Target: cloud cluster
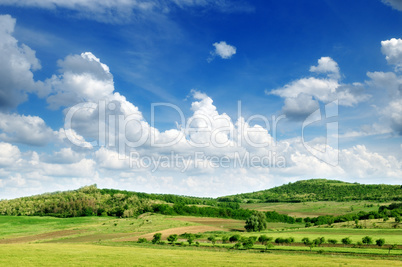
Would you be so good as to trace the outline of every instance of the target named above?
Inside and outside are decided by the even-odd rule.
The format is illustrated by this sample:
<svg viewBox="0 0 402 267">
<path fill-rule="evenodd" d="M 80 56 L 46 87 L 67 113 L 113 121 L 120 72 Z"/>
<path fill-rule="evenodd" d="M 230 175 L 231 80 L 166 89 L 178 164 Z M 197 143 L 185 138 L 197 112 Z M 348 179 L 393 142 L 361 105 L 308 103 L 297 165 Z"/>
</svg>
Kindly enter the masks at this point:
<svg viewBox="0 0 402 267">
<path fill-rule="evenodd" d="M 15 108 L 19 104 L 27 100 L 26 92 L 37 92 L 43 95 L 43 88 L 40 83 L 34 81 L 32 71 L 42 68 L 36 56 L 34 51 L 24 44 L 19 44 L 17 40 L 12 35 L 14 31 L 16 20 L 8 15 L 0 15 L 0 97 L 0 109 L 3 110 Z"/>
<path fill-rule="evenodd" d="M 34 92 L 37 84 L 43 89 L 36 92 L 46 98 L 50 108 L 54 110 L 62 109 L 66 117 L 70 115 L 71 123 L 66 129 L 52 130 L 41 117 L 0 112 L 0 193 L 5 198 L 57 190 L 73 189 L 84 185 L 96 183 L 101 187 L 123 188 L 129 190 L 207 196 L 214 196 L 259 190 L 303 178 L 322 177 L 345 179 L 374 179 L 382 176 L 385 182 L 402 176 L 402 162 L 396 157 L 378 154 L 361 145 L 343 149 L 328 146 L 325 139 L 317 138 L 307 145 L 316 149 L 339 154 L 340 160 L 338 166 L 332 166 L 312 155 L 301 138 L 275 139 L 276 121 L 258 117 L 247 117 L 232 118 L 218 109 L 211 97 L 198 90 L 192 90 L 191 115 L 179 122 L 177 128 L 161 131 L 145 120 L 140 110 L 116 90 L 110 68 L 90 52 L 68 56 L 58 62 L 59 73 L 42 82 L 33 81 L 32 70 L 40 66 L 31 49 L 21 47 L 11 34 L 16 21 L 4 15 L 2 21 L 5 29 L 1 35 L 6 39 L 0 39 L 0 56 L 9 60 L 6 53 L 14 53 L 25 68 L 14 68 L 6 64 L 4 69 L 9 76 L 28 75 L 31 87 L 17 88 L 18 79 L 9 81 L 8 85 L 0 81 L 4 92 L 17 90 L 22 98 L 26 92 Z M 360 91 L 363 86 L 388 91 L 388 107 L 381 110 L 383 116 L 388 118 L 395 132 L 401 124 L 401 77 L 394 73 L 368 73 L 370 80 L 364 84 L 341 84 L 339 67 L 335 61 L 328 57 L 323 57 L 310 70 L 315 76 L 299 79 L 269 93 L 283 97 L 285 102 L 284 111 L 295 116 L 305 114 L 317 108 L 319 102 L 327 103 L 337 98 L 343 106 L 356 105 L 368 96 Z M 49 151 L 43 150 L 34 151 L 33 146 L 44 146 L 49 144 L 56 148 Z M 28 149 L 21 149 L 16 144 L 28 145 Z M 221 51 L 226 56 L 233 52 Z M 9 46 L 5 40 L 12 40 Z M 71 144 L 71 138 L 78 142 Z M 252 121 L 258 118 L 258 124 Z"/>
<path fill-rule="evenodd" d="M 362 93 L 361 84 L 357 83 L 351 84 L 342 84 L 340 81 L 341 76 L 338 64 L 331 57 L 323 57 L 318 60 L 318 66 L 310 66 L 310 71 L 319 75 L 321 74 L 325 77 L 311 77 L 299 79 L 287 84 L 281 88 L 265 92 L 269 95 L 276 95 L 284 98 L 284 106 L 282 110 L 286 116 L 292 119 L 303 119 L 319 107 L 319 102 L 328 103 L 335 100 L 338 100 L 340 105 L 347 106 L 353 106 L 368 99 L 369 95 Z"/>
<path fill-rule="evenodd" d="M 56 141 L 58 133 L 49 128 L 46 124 L 43 119 L 37 116 L 27 116 L 14 114 L 10 114 L 0 113 L 0 140 L 7 142 L 23 144 L 35 146 L 43 146 L 51 142 Z"/>
</svg>

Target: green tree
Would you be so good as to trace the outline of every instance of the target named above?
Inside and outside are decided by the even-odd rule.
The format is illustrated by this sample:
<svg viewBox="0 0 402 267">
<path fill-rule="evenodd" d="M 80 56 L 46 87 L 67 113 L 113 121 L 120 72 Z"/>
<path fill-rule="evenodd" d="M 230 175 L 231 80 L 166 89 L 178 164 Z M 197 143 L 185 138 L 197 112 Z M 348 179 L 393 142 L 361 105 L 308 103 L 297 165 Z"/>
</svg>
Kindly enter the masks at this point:
<svg viewBox="0 0 402 267">
<path fill-rule="evenodd" d="M 242 243 L 241 242 L 237 242 L 234 246 L 235 249 L 240 249 L 242 245 Z"/>
<path fill-rule="evenodd" d="M 313 246 L 314 246 L 314 244 L 308 237 L 304 237 L 302 240 L 302 241 L 306 247 L 307 246 L 310 247 L 310 251 L 311 251 Z"/>
<path fill-rule="evenodd" d="M 285 243 L 286 239 L 279 237 L 277 238 L 276 238 L 274 242 L 277 244 L 281 244 Z"/>
<path fill-rule="evenodd" d="M 174 245 L 177 240 L 178 240 L 178 235 L 176 234 L 173 234 L 169 235 L 167 239 L 169 242 L 170 243 Z"/>
<path fill-rule="evenodd" d="M 269 237 L 265 235 L 260 235 L 262 236 L 259 236 L 258 240 L 261 244 L 265 245 L 263 244 L 268 244 L 266 243 L 273 240 L 273 238 L 271 237 Z"/>
<path fill-rule="evenodd" d="M 348 237 L 346 237 L 341 240 L 342 244 L 346 245 L 350 245 L 352 242 L 352 240 Z"/>
<path fill-rule="evenodd" d="M 323 237 L 319 237 L 313 240 L 314 245 L 319 246 L 325 242 L 325 238 Z"/>
<path fill-rule="evenodd" d="M 246 239 L 242 242 L 243 247 L 246 249 L 251 249 L 253 247 L 255 239 L 254 241 L 254 238 L 250 237 Z"/>
<path fill-rule="evenodd" d="M 371 237 L 367 236 L 366 236 L 362 238 L 362 243 L 368 245 L 373 243 L 373 241 Z"/>
<path fill-rule="evenodd" d="M 376 240 L 376 245 L 380 247 L 382 247 L 385 243 L 385 239 L 381 238 Z"/>
<path fill-rule="evenodd" d="M 337 244 L 338 241 L 335 239 L 328 239 L 328 243 L 331 244 Z"/>
<path fill-rule="evenodd" d="M 145 238 L 139 238 L 137 242 L 138 243 L 147 243 L 147 239 Z"/>
<path fill-rule="evenodd" d="M 229 238 L 229 240 L 231 243 L 236 242 L 240 240 L 240 235 L 238 234 L 236 234 L 232 236 Z"/>
<path fill-rule="evenodd" d="M 396 249 L 397 248 L 397 244 L 394 244 L 390 246 L 389 246 L 388 250 L 389 248 L 389 253 L 387 254 L 390 254 L 390 252 L 392 249 Z"/>
<path fill-rule="evenodd" d="M 195 239 L 195 235 L 193 234 L 188 234 L 187 237 L 187 242 L 189 243 L 190 247 L 191 245 L 194 241 Z"/>
<path fill-rule="evenodd" d="M 208 239 L 214 246 L 216 242 L 216 240 L 215 236 L 209 236 Z"/>
<path fill-rule="evenodd" d="M 249 217 L 246 221 L 245 229 L 249 232 L 253 232 L 260 231 L 266 229 L 267 225 L 266 221 L 266 217 L 264 213 L 260 212 L 254 212 L 254 214 Z"/>
<path fill-rule="evenodd" d="M 160 243 L 162 235 L 161 233 L 157 233 L 153 235 L 152 243 L 155 244 L 156 244 Z"/>
<path fill-rule="evenodd" d="M 229 241 L 229 237 L 227 236 L 222 236 L 222 243 L 224 244 L 228 242 Z"/>
</svg>

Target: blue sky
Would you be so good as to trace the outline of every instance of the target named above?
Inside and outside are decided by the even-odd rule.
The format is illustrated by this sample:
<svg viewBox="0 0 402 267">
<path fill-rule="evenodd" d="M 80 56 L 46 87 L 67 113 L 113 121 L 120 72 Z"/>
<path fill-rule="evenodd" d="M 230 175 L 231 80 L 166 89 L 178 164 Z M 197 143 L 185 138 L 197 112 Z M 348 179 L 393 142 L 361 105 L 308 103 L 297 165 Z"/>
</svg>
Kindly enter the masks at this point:
<svg viewBox="0 0 402 267">
<path fill-rule="evenodd" d="M 299 179 L 324 178 L 364 183 L 380 183 L 401 184 L 402 170 L 402 35 L 402 2 L 398 0 L 340 1 L 279 1 L 141 0 L 119 1 L 70 0 L 0 1 L 0 198 L 10 198 L 58 190 L 74 189 L 87 184 L 138 191 L 205 196 L 217 196 L 265 189 Z M 73 115 L 71 129 L 65 128 L 66 116 L 75 108 L 79 111 Z M 336 114 L 333 118 L 312 120 L 314 116 Z M 82 103 L 90 103 L 93 109 L 82 109 Z M 141 140 L 145 142 L 134 146 L 128 141 Z M 103 107 L 107 107 L 103 121 L 100 115 Z M 156 107 L 154 117 L 152 106 L 156 103 L 165 103 Z M 94 144 L 104 136 L 106 143 Z M 189 162 L 187 168 L 182 167 L 183 159 Z M 240 159 L 248 161 L 242 166 L 238 165 Z M 269 158 L 274 162 L 264 163 Z"/>
</svg>

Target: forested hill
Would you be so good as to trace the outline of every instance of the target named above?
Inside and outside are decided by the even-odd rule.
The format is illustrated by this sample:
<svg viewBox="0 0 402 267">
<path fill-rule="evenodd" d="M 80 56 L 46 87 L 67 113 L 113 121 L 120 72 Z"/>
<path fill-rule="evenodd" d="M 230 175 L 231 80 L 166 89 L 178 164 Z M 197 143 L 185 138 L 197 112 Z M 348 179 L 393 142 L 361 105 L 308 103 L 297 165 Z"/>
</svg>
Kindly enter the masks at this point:
<svg viewBox="0 0 402 267">
<path fill-rule="evenodd" d="M 363 200 L 390 201 L 402 201 L 402 186 L 396 185 L 375 184 L 371 185 L 345 182 L 333 180 L 319 179 L 312 179 L 310 180 L 304 180 L 261 191 L 251 193 L 247 193 L 224 197 L 218 198 L 218 201 L 255 202 L 295 202 L 318 201 L 340 201 Z"/>
<path fill-rule="evenodd" d="M 247 219 L 252 213 L 252 211 L 240 208 L 239 203 L 219 203 L 216 199 L 191 197 L 165 194 L 151 194 L 134 192 L 111 189 L 98 189 L 95 184 L 75 190 L 43 194 L 34 196 L 0 201 L 0 215 L 27 215 L 67 217 L 88 216 L 106 216 L 129 217 L 137 216 L 147 212 L 153 212 L 168 215 L 188 215 L 208 217 L 219 217 L 241 219 Z"/>
<path fill-rule="evenodd" d="M 76 190 L 50 193 L 34 196 L 0 201 L 0 215 L 46 215 L 62 217 L 91 216 L 107 216 L 130 217 L 139 215 L 149 211 L 169 215 L 188 215 L 210 217 L 219 217 L 241 219 L 246 219 L 252 214 L 251 210 L 240 208 L 239 203 L 252 202 L 293 202 L 316 201 L 338 201 L 361 200 L 390 201 L 402 201 L 402 187 L 394 185 L 368 185 L 321 179 L 315 179 L 291 183 L 263 191 L 242 194 L 214 199 L 162 194 L 152 194 L 133 192 L 111 189 L 98 189 L 96 185 L 88 186 Z"/>
</svg>

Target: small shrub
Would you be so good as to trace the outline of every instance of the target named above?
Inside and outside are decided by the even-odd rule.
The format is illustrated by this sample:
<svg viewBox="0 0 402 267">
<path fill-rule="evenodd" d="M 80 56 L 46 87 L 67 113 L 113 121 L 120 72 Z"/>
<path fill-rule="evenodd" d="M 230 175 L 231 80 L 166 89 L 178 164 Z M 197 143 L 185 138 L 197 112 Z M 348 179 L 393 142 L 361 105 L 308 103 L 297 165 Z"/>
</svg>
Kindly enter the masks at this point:
<svg viewBox="0 0 402 267">
<path fill-rule="evenodd" d="M 239 241 L 241 237 L 240 236 L 239 234 L 236 234 L 232 236 L 229 238 L 229 240 L 231 243 Z"/>
<path fill-rule="evenodd" d="M 228 242 L 229 241 L 229 237 L 227 236 L 222 236 L 222 243 L 224 244 Z"/>
<path fill-rule="evenodd" d="M 381 238 L 382 239 L 377 239 L 376 241 L 376 245 L 380 247 L 382 247 L 385 243 L 385 239 Z"/>
<path fill-rule="evenodd" d="M 162 234 L 160 233 L 156 233 L 156 235 L 155 233 L 151 242 L 154 244 L 157 244 L 161 242 L 161 238 Z"/>
<path fill-rule="evenodd" d="M 328 239 L 328 243 L 331 244 L 337 244 L 338 241 L 335 239 Z"/>
<path fill-rule="evenodd" d="M 367 245 L 374 243 L 373 242 L 371 237 L 367 236 L 366 236 L 362 238 L 362 243 L 366 244 Z"/>
</svg>

